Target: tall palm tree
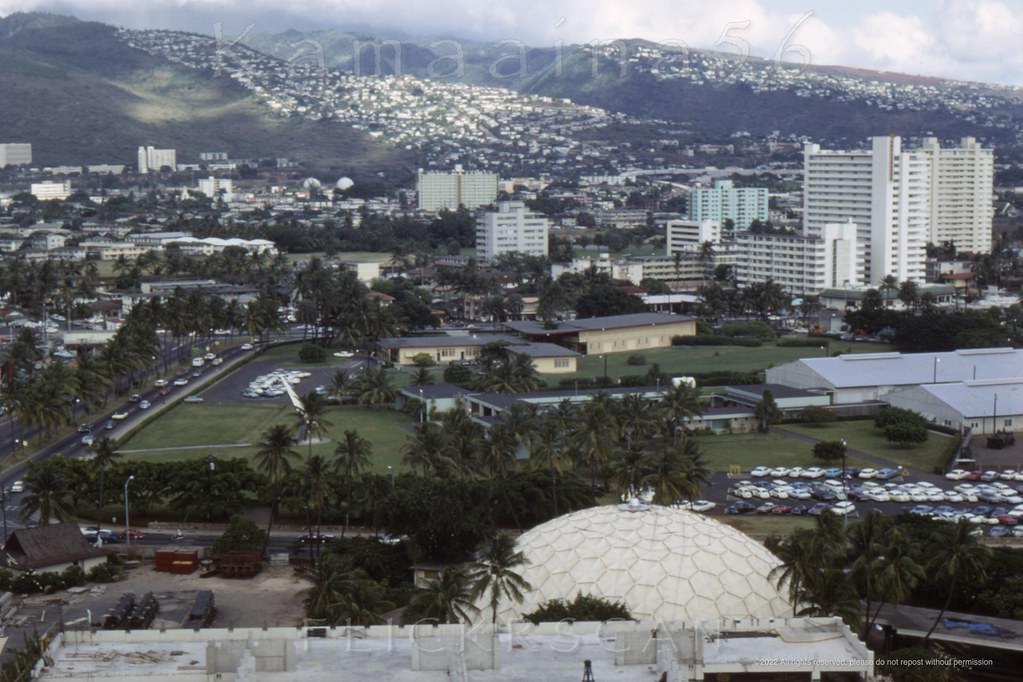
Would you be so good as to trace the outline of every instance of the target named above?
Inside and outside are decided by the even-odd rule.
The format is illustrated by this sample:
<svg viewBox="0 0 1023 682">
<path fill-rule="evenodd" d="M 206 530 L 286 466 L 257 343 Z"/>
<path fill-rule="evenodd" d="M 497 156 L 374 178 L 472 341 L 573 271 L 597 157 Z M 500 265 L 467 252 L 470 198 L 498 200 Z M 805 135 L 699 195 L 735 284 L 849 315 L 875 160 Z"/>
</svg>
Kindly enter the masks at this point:
<svg viewBox="0 0 1023 682">
<path fill-rule="evenodd" d="M 498 534 L 481 548 L 476 561 L 470 570 L 470 579 L 473 585 L 471 596 L 474 602 L 486 597 L 492 616 L 492 625 L 497 626 L 498 609 L 502 600 L 509 599 L 520 604 L 524 598 L 524 592 L 532 589 L 531 585 L 516 571 L 527 564 L 525 556 L 516 549 L 515 541 L 510 535 Z"/>
<path fill-rule="evenodd" d="M 307 458 L 303 470 L 303 486 L 305 501 L 308 512 L 308 524 L 310 528 L 310 533 L 318 539 L 321 533 L 323 511 L 328 502 L 328 463 L 322 455 L 314 455 Z M 320 546 L 318 540 L 314 545 L 314 553 L 318 559 Z"/>
<path fill-rule="evenodd" d="M 676 439 L 683 429 L 686 418 L 702 415 L 703 407 L 699 390 L 694 386 L 690 386 L 682 381 L 666 390 L 659 405 L 659 409 L 663 417 L 670 420 L 674 427 Z"/>
<path fill-rule="evenodd" d="M 340 475 L 345 497 L 345 523 L 342 537 L 349 527 L 350 513 L 355 480 L 370 463 L 372 451 L 371 443 L 366 439 L 360 436 L 356 430 L 346 430 L 342 439 L 335 449 L 335 465 Z"/>
<path fill-rule="evenodd" d="M 418 471 L 425 476 L 431 473 L 436 476 L 440 476 L 451 470 L 453 464 L 448 457 L 446 433 L 434 422 L 423 422 L 415 427 L 414 435 L 410 437 L 403 448 L 403 462 L 414 471 Z"/>
<path fill-rule="evenodd" d="M 592 488 L 596 490 L 596 481 L 602 470 L 609 460 L 614 446 L 614 438 L 617 428 L 606 394 L 598 394 L 594 399 L 585 404 L 580 411 L 572 430 L 572 438 L 579 461 L 590 470 Z"/>
<path fill-rule="evenodd" d="M 843 569 L 838 567 L 826 567 L 811 571 L 806 576 L 803 604 L 797 615 L 815 617 L 839 616 L 853 628 L 858 628 L 862 614 L 860 599 Z"/>
<path fill-rule="evenodd" d="M 48 525 L 53 518 L 63 522 L 71 518 L 72 512 L 69 496 L 70 492 L 66 482 L 58 473 L 53 466 L 41 466 L 31 467 L 25 478 L 26 493 L 21 500 L 20 513 L 23 520 L 27 522 L 37 515 L 39 525 Z"/>
<path fill-rule="evenodd" d="M 558 477 L 562 475 L 569 458 L 567 449 L 564 442 L 565 432 L 561 427 L 556 417 L 552 415 L 543 417 L 536 431 L 536 436 L 530 450 L 529 463 L 533 468 L 547 472 L 550 477 L 554 517 L 558 516 Z"/>
<path fill-rule="evenodd" d="M 302 408 L 297 415 L 297 423 L 303 430 L 303 435 L 307 445 L 307 456 L 312 457 L 312 441 L 314 437 L 318 437 L 325 433 L 326 427 L 332 425 L 325 417 L 327 404 L 323 397 L 312 390 L 301 399 Z"/>
<path fill-rule="evenodd" d="M 310 619 L 321 620 L 328 625 L 348 624 L 353 625 L 373 625 L 383 622 L 382 614 L 394 608 L 394 604 L 387 600 L 385 587 L 372 580 L 364 569 L 352 569 L 336 555 L 327 553 L 312 574 L 313 586 L 304 600 L 307 615 Z"/>
<path fill-rule="evenodd" d="M 942 528 L 932 536 L 927 552 L 931 558 L 927 570 L 937 581 L 945 584 L 948 589 L 945 602 L 923 640 L 922 645 L 926 646 L 932 634 L 948 608 L 957 587 L 962 581 L 973 581 L 979 584 L 986 580 L 986 569 L 992 553 L 989 547 L 980 544 L 972 533 L 973 526 L 965 521 L 959 521 L 955 526 Z"/>
<path fill-rule="evenodd" d="M 256 456 L 257 467 L 269 477 L 270 481 L 272 499 L 270 516 L 263 551 L 265 551 L 272 530 L 272 526 L 278 510 L 281 496 L 281 481 L 292 469 L 291 460 L 300 457 L 299 453 L 293 449 L 294 437 L 290 427 L 279 424 L 271 427 L 263 434 Z"/>
<path fill-rule="evenodd" d="M 869 627 L 872 603 L 877 592 L 877 577 L 885 563 L 883 540 L 888 526 L 886 517 L 875 510 L 866 514 L 860 521 L 849 528 L 850 552 L 855 558 L 851 567 L 852 580 L 861 587 L 865 614 L 861 621 L 865 627 Z"/>
<path fill-rule="evenodd" d="M 378 406 L 393 403 L 397 396 L 397 392 L 385 370 L 381 367 L 367 368 L 356 382 L 355 388 L 359 403 L 365 405 Z"/>
<path fill-rule="evenodd" d="M 646 465 L 649 471 L 640 482 L 654 490 L 654 504 L 669 505 L 683 499 L 692 500 L 700 496 L 701 486 L 709 483 L 711 473 L 695 440 L 691 438 L 687 438 L 679 444 L 667 443 L 650 456 Z"/>
<path fill-rule="evenodd" d="M 925 572 L 914 556 L 916 548 L 911 544 L 903 532 L 897 527 L 893 527 L 887 532 L 883 563 L 875 581 L 879 587 L 880 595 L 877 608 L 864 629 L 869 633 L 872 624 L 877 618 L 884 603 L 896 604 L 907 598 L 925 577 Z"/>
<path fill-rule="evenodd" d="M 410 603 L 416 614 L 424 619 L 430 619 L 443 623 L 470 623 L 479 610 L 473 602 L 473 592 L 469 574 L 465 567 L 458 565 L 445 567 L 438 578 L 428 582 L 426 586 L 417 590 Z"/>
<path fill-rule="evenodd" d="M 114 439 L 104 437 L 93 444 L 93 455 L 92 463 L 99 476 L 99 496 L 97 502 L 97 514 L 101 517 L 103 507 L 105 503 L 105 470 L 115 463 L 121 455 L 117 452 L 118 444 Z M 97 527 L 102 527 L 102 521 L 100 517 Z"/>
</svg>

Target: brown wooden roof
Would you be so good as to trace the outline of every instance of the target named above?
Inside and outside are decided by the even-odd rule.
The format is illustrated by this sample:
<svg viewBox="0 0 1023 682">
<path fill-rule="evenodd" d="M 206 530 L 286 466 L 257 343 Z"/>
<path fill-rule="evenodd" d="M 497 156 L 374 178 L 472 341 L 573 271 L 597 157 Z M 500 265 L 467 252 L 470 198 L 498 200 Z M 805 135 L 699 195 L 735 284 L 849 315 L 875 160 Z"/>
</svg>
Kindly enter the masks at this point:
<svg viewBox="0 0 1023 682">
<path fill-rule="evenodd" d="M 4 562 L 10 569 L 21 570 L 38 569 L 50 566 L 106 556 L 107 552 L 90 544 L 83 535 L 78 525 L 73 523 L 61 523 L 14 530 L 4 547 Z"/>
</svg>

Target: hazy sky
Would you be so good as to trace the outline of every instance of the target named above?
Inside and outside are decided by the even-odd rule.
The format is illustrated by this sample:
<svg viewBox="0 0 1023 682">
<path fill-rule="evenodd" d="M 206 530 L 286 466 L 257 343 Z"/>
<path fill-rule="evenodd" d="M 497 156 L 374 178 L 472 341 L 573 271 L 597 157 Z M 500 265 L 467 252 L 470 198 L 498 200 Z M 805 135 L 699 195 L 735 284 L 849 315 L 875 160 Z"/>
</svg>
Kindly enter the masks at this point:
<svg viewBox="0 0 1023 682">
<path fill-rule="evenodd" d="M 806 54 L 814 64 L 839 64 L 912 73 L 1023 85 L 1023 0 L 755 0 L 445 0 L 161 0 L 0 0 L 0 16 L 19 10 L 47 10 L 134 27 L 177 28 L 211 33 L 214 22 L 223 22 L 226 32 L 239 32 L 251 24 L 254 32 L 275 32 L 290 28 L 303 29 L 360 26 L 403 31 L 407 34 L 521 41 L 531 44 L 598 41 L 624 37 L 637 37 L 738 52 L 748 48 L 752 54 L 773 58 L 782 48 L 783 58 L 799 62 Z"/>
</svg>

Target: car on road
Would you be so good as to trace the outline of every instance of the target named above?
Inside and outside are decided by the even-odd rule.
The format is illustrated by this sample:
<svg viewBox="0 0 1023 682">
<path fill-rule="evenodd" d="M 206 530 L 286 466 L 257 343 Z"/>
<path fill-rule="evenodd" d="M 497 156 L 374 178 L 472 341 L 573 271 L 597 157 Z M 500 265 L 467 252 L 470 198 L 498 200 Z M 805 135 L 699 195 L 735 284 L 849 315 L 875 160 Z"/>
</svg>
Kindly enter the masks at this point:
<svg viewBox="0 0 1023 682">
<path fill-rule="evenodd" d="M 253 344 L 248 343 L 240 345 L 240 349 L 243 351 L 250 351 L 254 349 L 254 348 Z"/>
<path fill-rule="evenodd" d="M 223 358 L 219 357 L 215 357 L 210 363 L 214 366 L 218 366 L 222 364 L 223 362 Z"/>
<path fill-rule="evenodd" d="M 355 354 L 352 351 L 344 350 L 333 353 L 334 357 L 341 358 L 353 358 Z"/>
<path fill-rule="evenodd" d="M 107 430 L 113 430 L 115 427 L 115 422 L 112 420 L 108 420 L 104 425 L 104 429 Z"/>
<path fill-rule="evenodd" d="M 151 405 L 150 401 L 146 400 L 142 400 L 139 404 L 139 409 L 144 410 L 150 409 Z"/>
<path fill-rule="evenodd" d="M 154 382 L 154 386 L 158 388 L 163 388 L 167 386 L 168 386 L 168 381 L 165 379 L 159 379 Z"/>
<path fill-rule="evenodd" d="M 21 480 L 15 480 L 10 487 L 10 493 L 20 493 L 24 492 L 24 482 Z"/>
<path fill-rule="evenodd" d="M 91 433 L 92 429 L 91 425 L 83 423 L 79 425 L 78 429 L 78 433 Z"/>
<path fill-rule="evenodd" d="M 306 545 L 325 544 L 335 539 L 334 536 L 329 534 L 307 534 L 297 538 L 296 542 L 301 545 Z"/>
<path fill-rule="evenodd" d="M 136 393 L 137 394 L 132 394 L 129 398 L 129 402 L 133 403 L 137 403 L 141 401 L 141 395 Z"/>
<path fill-rule="evenodd" d="M 763 466 L 757 466 L 750 471 L 750 475 L 754 477 L 765 477 L 771 474 L 771 470 L 767 467 Z"/>
<path fill-rule="evenodd" d="M 214 360 L 217 356 L 213 353 L 212 352 L 208 352 L 202 358 L 206 361 L 210 361 Z"/>
<path fill-rule="evenodd" d="M 129 411 L 118 411 L 113 414 L 110 418 L 116 421 L 121 421 L 126 419 L 129 415 Z"/>
<path fill-rule="evenodd" d="M 194 378 L 198 378 L 202 376 L 202 370 L 196 370 L 192 372 L 191 376 Z"/>
<path fill-rule="evenodd" d="M 186 386 L 189 381 L 187 377 L 179 377 L 173 381 L 173 386 L 178 387 Z"/>
<path fill-rule="evenodd" d="M 202 367 L 206 363 L 202 357 L 195 357 L 191 363 L 193 367 L 198 368 Z"/>
<path fill-rule="evenodd" d="M 95 441 L 95 437 L 90 433 L 88 433 L 82 437 L 80 441 L 82 445 L 89 446 L 93 445 Z"/>
<path fill-rule="evenodd" d="M 183 399 L 183 403 L 204 403 L 204 398 L 200 396 L 196 395 L 190 395 Z"/>
</svg>

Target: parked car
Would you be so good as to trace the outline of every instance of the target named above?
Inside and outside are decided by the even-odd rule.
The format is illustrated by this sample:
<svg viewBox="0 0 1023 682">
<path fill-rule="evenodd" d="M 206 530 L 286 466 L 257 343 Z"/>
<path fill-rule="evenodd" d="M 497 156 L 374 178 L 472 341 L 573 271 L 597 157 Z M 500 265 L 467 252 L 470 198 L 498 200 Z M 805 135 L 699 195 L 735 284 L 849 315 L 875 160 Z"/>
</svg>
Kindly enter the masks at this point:
<svg viewBox="0 0 1023 682">
<path fill-rule="evenodd" d="M 770 475 L 772 470 L 767 467 L 763 466 L 757 466 L 750 471 L 750 475 L 754 477 L 765 477 Z"/>
<path fill-rule="evenodd" d="M 988 529 L 988 536 L 993 538 L 1002 537 L 1006 537 L 1010 535 L 1010 529 L 1004 526 L 993 526 Z"/>
<path fill-rule="evenodd" d="M 816 516 L 830 509 L 830 505 L 823 503 L 817 503 L 812 506 L 807 510 L 807 514 L 810 515 Z"/>
<path fill-rule="evenodd" d="M 844 516 L 848 515 L 852 515 L 856 513 L 855 505 L 851 502 L 845 501 L 835 503 L 830 509 L 833 513 Z"/>
<path fill-rule="evenodd" d="M 686 503 L 685 508 L 695 512 L 706 512 L 716 508 L 716 503 L 706 500 L 697 500 Z"/>
<path fill-rule="evenodd" d="M 756 506 L 750 502 L 742 501 L 738 501 L 725 508 L 725 514 L 733 515 L 749 513 L 755 510 Z"/>
<path fill-rule="evenodd" d="M 945 474 L 945 478 L 948 480 L 962 480 L 966 478 L 968 474 L 967 470 L 959 469 L 953 469 Z"/>
<path fill-rule="evenodd" d="M 878 470 L 871 468 L 864 468 L 858 471 L 858 477 L 862 479 L 870 479 L 876 477 Z"/>
<path fill-rule="evenodd" d="M 899 476 L 899 470 L 892 468 L 887 468 L 887 467 L 878 470 L 875 478 L 882 480 L 890 480 Z"/>
</svg>

